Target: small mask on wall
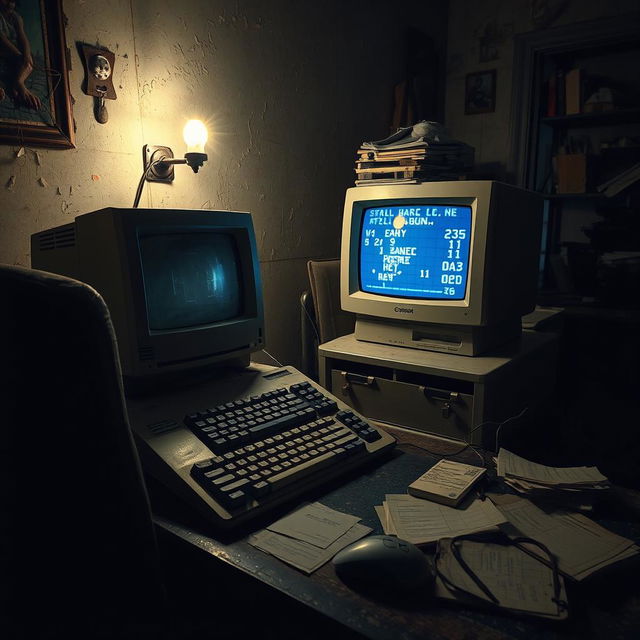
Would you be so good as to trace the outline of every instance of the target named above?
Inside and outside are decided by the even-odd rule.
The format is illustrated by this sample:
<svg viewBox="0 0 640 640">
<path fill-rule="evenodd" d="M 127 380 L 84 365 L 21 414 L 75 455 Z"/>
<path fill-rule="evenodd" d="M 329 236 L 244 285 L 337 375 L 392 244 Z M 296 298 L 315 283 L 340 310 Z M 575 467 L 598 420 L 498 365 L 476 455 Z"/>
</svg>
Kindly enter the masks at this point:
<svg viewBox="0 0 640 640">
<path fill-rule="evenodd" d="M 85 44 L 79 44 L 82 55 L 85 72 L 85 80 L 83 86 L 84 93 L 94 97 L 94 114 L 98 123 L 105 124 L 108 120 L 108 113 L 105 101 L 118 99 L 113 85 L 113 71 L 115 60 L 115 54 L 108 50 Z"/>
</svg>

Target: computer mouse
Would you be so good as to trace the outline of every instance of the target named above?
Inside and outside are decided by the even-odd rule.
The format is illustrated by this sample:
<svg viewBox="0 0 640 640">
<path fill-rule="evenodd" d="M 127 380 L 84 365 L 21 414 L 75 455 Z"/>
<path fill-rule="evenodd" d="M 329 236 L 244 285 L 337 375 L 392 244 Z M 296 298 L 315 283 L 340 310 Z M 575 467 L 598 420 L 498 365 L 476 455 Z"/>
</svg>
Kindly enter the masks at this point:
<svg viewBox="0 0 640 640">
<path fill-rule="evenodd" d="M 386 535 L 373 535 L 354 543 L 337 553 L 332 562 L 337 574 L 347 585 L 361 591 L 392 594 L 400 592 L 405 593 L 433 586 L 435 576 L 430 561 L 420 549 L 407 541 Z"/>
</svg>

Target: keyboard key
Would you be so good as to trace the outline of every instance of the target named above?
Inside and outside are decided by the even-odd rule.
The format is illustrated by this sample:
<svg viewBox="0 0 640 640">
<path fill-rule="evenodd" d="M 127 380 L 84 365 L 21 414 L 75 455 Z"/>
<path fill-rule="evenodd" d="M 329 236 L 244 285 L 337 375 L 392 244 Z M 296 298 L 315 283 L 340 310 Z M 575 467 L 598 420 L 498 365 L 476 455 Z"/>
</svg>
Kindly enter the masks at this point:
<svg viewBox="0 0 640 640">
<path fill-rule="evenodd" d="M 252 496 L 256 498 L 260 498 L 268 494 L 271 490 L 271 486 L 268 482 L 263 480 L 259 480 L 250 485 L 247 490 Z"/>
<path fill-rule="evenodd" d="M 206 472 L 202 475 L 203 481 L 212 481 L 218 478 L 227 474 L 229 472 L 225 468 L 219 467 Z"/>
<path fill-rule="evenodd" d="M 220 491 L 230 493 L 238 489 L 243 489 L 251 483 L 247 478 L 243 478 L 222 487 Z"/>
<path fill-rule="evenodd" d="M 206 460 L 194 464 L 191 469 L 191 475 L 201 477 L 208 471 L 212 471 L 215 467 L 211 460 Z"/>
<path fill-rule="evenodd" d="M 246 505 L 248 498 L 247 494 L 241 490 L 238 490 L 231 493 L 221 493 L 219 497 L 220 501 L 228 508 L 233 509 L 240 508 Z"/>
<path fill-rule="evenodd" d="M 274 475 L 267 480 L 271 486 L 272 491 L 277 490 L 293 482 L 297 482 L 303 477 L 329 466 L 335 462 L 335 455 L 332 451 L 313 459 L 309 459 L 299 464 Z"/>
<path fill-rule="evenodd" d="M 216 478 L 207 486 L 211 486 L 214 489 L 220 488 L 225 485 L 231 483 L 235 479 L 234 475 L 230 473 L 226 473 L 226 474 Z"/>
<path fill-rule="evenodd" d="M 381 436 L 376 429 L 369 427 L 359 431 L 358 434 L 362 439 L 368 442 L 373 442 L 379 440 Z"/>
</svg>

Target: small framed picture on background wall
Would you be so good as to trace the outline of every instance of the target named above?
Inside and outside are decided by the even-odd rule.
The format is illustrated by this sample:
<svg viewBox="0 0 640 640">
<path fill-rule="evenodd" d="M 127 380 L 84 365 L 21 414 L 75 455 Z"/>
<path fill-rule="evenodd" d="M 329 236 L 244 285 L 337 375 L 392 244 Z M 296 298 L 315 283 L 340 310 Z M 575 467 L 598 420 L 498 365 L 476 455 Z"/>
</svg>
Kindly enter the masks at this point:
<svg viewBox="0 0 640 640">
<path fill-rule="evenodd" d="M 477 114 L 494 112 L 496 99 L 496 69 L 467 74 L 465 85 L 465 115 Z"/>
</svg>

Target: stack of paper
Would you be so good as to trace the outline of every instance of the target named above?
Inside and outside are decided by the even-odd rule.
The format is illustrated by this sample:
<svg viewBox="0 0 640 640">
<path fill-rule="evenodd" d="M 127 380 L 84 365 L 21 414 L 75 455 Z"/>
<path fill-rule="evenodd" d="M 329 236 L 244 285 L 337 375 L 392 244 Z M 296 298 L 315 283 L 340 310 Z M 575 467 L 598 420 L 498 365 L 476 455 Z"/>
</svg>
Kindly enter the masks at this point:
<svg viewBox="0 0 640 640">
<path fill-rule="evenodd" d="M 422 121 L 412 126 L 400 129 L 394 134 L 383 140 L 362 143 L 358 151 L 358 157 L 355 168 L 358 186 L 392 182 L 414 182 L 441 180 L 458 180 L 472 167 L 474 159 L 474 148 L 449 136 L 441 123 Z"/>
<path fill-rule="evenodd" d="M 412 483 L 408 486 L 408 493 L 416 497 L 427 499 L 449 506 L 457 506 L 470 490 L 473 485 L 486 473 L 486 469 L 449 460 L 442 459 Z"/>
<path fill-rule="evenodd" d="M 583 501 L 586 493 L 609 488 L 608 479 L 594 467 L 552 467 L 532 462 L 501 447 L 497 460 L 497 473 L 510 486 L 520 493 L 543 498 L 545 493 L 555 492 L 555 497 L 562 493 L 566 497 L 579 501 Z"/>
<path fill-rule="evenodd" d="M 615 534 L 582 515 L 564 512 L 548 513 L 538 508 L 528 500 L 512 495 L 490 495 L 491 499 L 519 534 L 533 539 L 545 545 L 556 558 L 561 572 L 570 577 L 580 580 L 605 567 L 638 554 L 640 550 L 633 541 Z M 544 560 L 544 556 L 538 547 L 531 545 L 529 551 Z"/>
<path fill-rule="evenodd" d="M 340 550 L 371 532 L 370 528 L 360 524 L 358 517 L 342 513 L 318 503 L 306 505 L 272 524 L 264 530 L 260 531 L 249 538 L 249 543 L 258 548 L 309 574 L 327 562 Z"/>
<path fill-rule="evenodd" d="M 441 539 L 472 533 L 492 530 L 498 525 L 507 521 L 501 513 L 489 500 L 474 500 L 464 509 L 450 507 L 404 494 L 387 494 L 382 506 L 376 507 L 376 511 L 386 534 L 393 535 L 417 545 L 433 543 Z"/>
</svg>

